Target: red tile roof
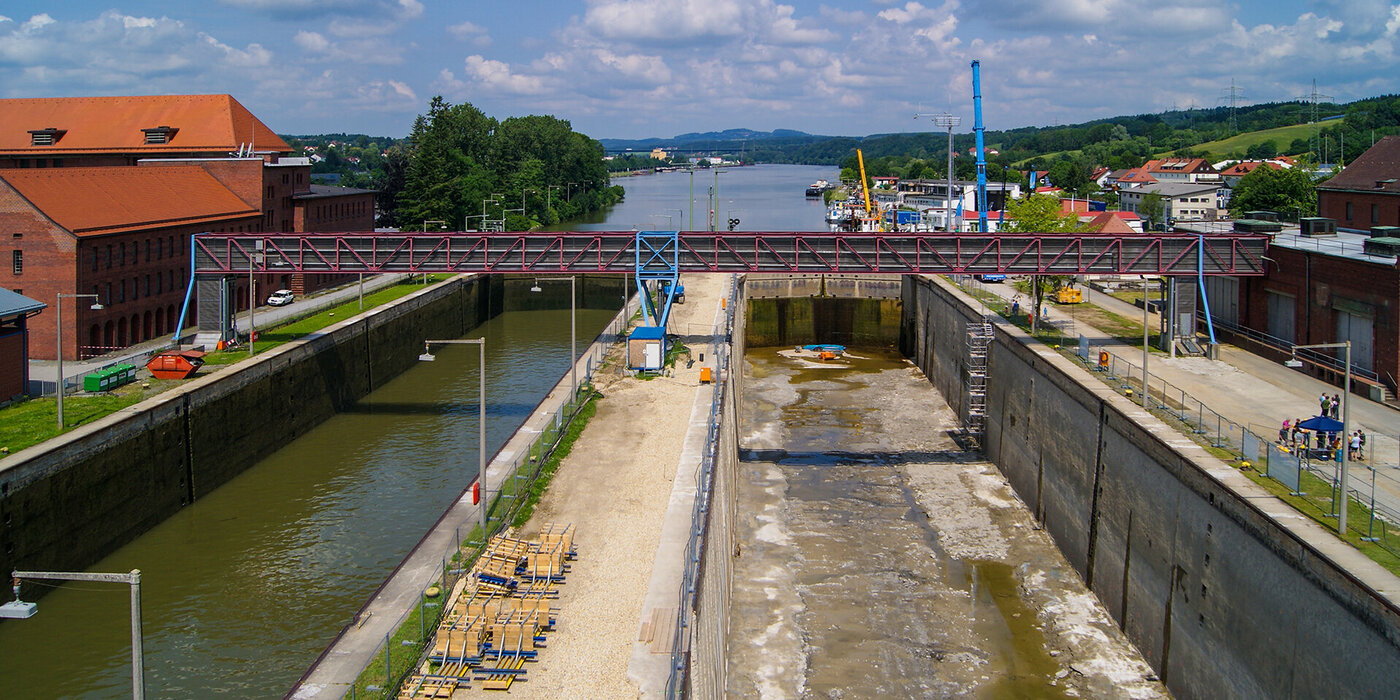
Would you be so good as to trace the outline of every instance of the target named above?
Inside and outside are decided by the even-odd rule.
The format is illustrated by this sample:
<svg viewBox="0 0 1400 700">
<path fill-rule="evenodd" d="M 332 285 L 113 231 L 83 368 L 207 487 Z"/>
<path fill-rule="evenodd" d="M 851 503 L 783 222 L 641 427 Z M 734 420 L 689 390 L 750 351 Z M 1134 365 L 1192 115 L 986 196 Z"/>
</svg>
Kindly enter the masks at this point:
<svg viewBox="0 0 1400 700">
<path fill-rule="evenodd" d="M 1131 169 L 1124 175 L 1118 179 L 1117 183 L 1140 183 L 1149 184 L 1157 182 L 1157 179 L 1148 174 L 1144 168 Z"/>
<path fill-rule="evenodd" d="M 261 215 L 259 211 L 250 207 L 200 166 L 173 165 L 159 168 L 134 167 L 50 168 L 0 171 L 0 181 L 6 182 L 46 216 L 65 229 L 79 236 L 110 234 L 136 229 L 208 222 Z"/>
<path fill-rule="evenodd" d="M 1089 232 L 1104 233 L 1137 233 L 1115 212 L 1105 212 L 1099 213 L 1088 220 Z"/>
<path fill-rule="evenodd" d="M 1167 158 L 1169 159 L 1151 160 L 1144 165 L 1144 171 L 1151 173 L 1214 173 L 1215 171 L 1212 165 L 1201 158 L 1186 159 L 1182 158 Z"/>
<path fill-rule="evenodd" d="M 1341 173 L 1318 185 L 1318 189 L 1340 189 L 1387 194 L 1400 193 L 1400 136 L 1383 136 L 1370 148 L 1346 166 Z"/>
<path fill-rule="evenodd" d="M 1221 175 L 1232 176 L 1241 176 L 1245 175 L 1261 166 L 1266 164 L 1274 170 L 1281 170 L 1282 166 L 1278 163 L 1257 161 L 1242 161 L 1231 166 L 1221 171 Z"/>
<path fill-rule="evenodd" d="M 159 156 L 164 154 L 201 152 L 230 153 L 251 142 L 255 150 L 290 153 L 291 149 L 286 143 L 231 96 L 226 95 L 161 95 L 149 96 L 0 99 L 0 154 L 19 157 L 114 153 Z M 165 144 L 147 144 L 144 129 L 170 127 L 176 130 Z M 43 146 L 32 145 L 32 131 L 51 129 L 59 130 L 55 144 Z"/>
</svg>

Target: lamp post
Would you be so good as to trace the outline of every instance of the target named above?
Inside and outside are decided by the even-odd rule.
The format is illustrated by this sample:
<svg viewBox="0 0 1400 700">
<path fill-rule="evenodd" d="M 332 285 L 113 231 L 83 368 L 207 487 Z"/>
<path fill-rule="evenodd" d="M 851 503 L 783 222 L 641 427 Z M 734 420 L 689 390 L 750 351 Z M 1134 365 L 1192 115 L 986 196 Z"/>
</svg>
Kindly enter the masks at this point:
<svg viewBox="0 0 1400 700">
<path fill-rule="evenodd" d="M 537 293 L 543 291 L 538 282 L 565 281 L 570 281 L 571 305 L 571 354 L 570 359 L 571 393 L 570 403 L 576 398 L 578 387 L 576 373 L 577 360 L 576 343 L 576 276 L 565 277 L 553 277 L 537 278 L 529 291 Z"/>
<path fill-rule="evenodd" d="M 1344 384 L 1344 400 L 1342 414 L 1342 445 L 1338 452 L 1340 468 L 1339 473 L 1340 506 L 1337 507 L 1339 521 L 1338 532 L 1344 539 L 1347 525 L 1347 489 L 1349 456 L 1347 452 L 1349 444 L 1349 412 L 1351 397 L 1351 379 L 1352 375 L 1351 350 L 1351 340 L 1339 342 L 1293 346 L 1289 360 L 1284 363 L 1289 368 L 1301 368 L 1303 363 L 1296 358 L 1296 351 L 1302 349 L 1315 349 L 1344 348 L 1345 375 Z M 1334 500 L 1334 507 L 1338 502 Z"/>
<path fill-rule="evenodd" d="M 144 680 L 140 589 L 140 571 L 134 568 L 131 572 L 122 574 L 112 573 L 23 571 L 12 571 L 15 601 L 0 606 L 0 618 L 14 618 L 21 619 L 31 617 L 37 612 L 37 604 L 24 602 L 18 599 L 21 579 L 35 579 L 96 582 L 127 583 L 130 587 L 132 690 L 133 700 L 144 700 Z"/>
<path fill-rule="evenodd" d="M 490 504 L 486 482 L 485 431 L 486 417 L 485 372 L 485 338 L 473 339 L 433 340 L 425 340 L 425 351 L 417 358 L 421 361 L 433 361 L 437 358 L 430 351 L 433 344 L 475 344 L 479 346 L 479 408 L 478 421 L 479 425 L 478 446 L 479 459 L 478 480 L 481 484 L 482 498 L 480 505 L 480 522 L 482 530 L 483 544 L 489 536 L 487 513 Z"/>
<path fill-rule="evenodd" d="M 953 209 L 952 204 L 953 164 L 954 153 L 953 146 L 953 128 L 960 124 L 960 117 L 946 112 L 926 115 L 921 113 L 915 115 L 915 119 L 921 116 L 930 116 L 936 127 L 947 129 L 947 143 L 948 153 L 947 160 L 945 210 L 945 231 L 952 232 L 952 221 Z"/>
<path fill-rule="evenodd" d="M 436 224 L 439 230 L 446 230 L 448 227 L 446 220 L 424 220 L 422 226 L 422 231 L 426 233 L 428 229 L 428 224 Z M 421 276 L 421 281 L 425 286 L 427 283 L 427 274 L 423 273 Z"/>
<path fill-rule="evenodd" d="M 64 382 L 63 361 L 64 347 L 62 338 L 63 328 L 61 316 L 62 302 L 63 298 L 90 298 L 95 301 L 88 307 L 92 310 L 101 310 L 105 307 L 97 301 L 99 295 L 93 294 L 71 294 L 57 293 L 55 306 L 56 322 L 57 352 L 56 356 L 57 384 L 56 396 L 57 400 L 57 422 L 60 432 L 64 427 L 63 401 L 65 390 Z"/>
<path fill-rule="evenodd" d="M 561 187 L 556 185 L 548 185 L 546 190 L 547 196 L 547 208 L 552 209 L 552 190 L 557 189 L 561 189 Z"/>
</svg>

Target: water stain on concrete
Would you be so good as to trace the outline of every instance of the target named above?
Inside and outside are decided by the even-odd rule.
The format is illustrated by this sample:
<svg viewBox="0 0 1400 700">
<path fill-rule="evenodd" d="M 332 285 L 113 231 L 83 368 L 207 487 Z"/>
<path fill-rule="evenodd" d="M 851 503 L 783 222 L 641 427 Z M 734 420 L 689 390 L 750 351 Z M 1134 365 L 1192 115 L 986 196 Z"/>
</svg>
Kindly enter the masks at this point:
<svg viewBox="0 0 1400 700">
<path fill-rule="evenodd" d="M 740 527 L 728 648 L 730 696 L 772 698 L 941 697 L 1166 697 L 1166 692 L 1108 618 L 990 464 L 958 448 L 949 434 L 957 421 L 941 397 L 912 365 L 890 351 L 855 349 L 838 365 L 821 366 L 777 348 L 749 349 L 741 424 Z"/>
</svg>

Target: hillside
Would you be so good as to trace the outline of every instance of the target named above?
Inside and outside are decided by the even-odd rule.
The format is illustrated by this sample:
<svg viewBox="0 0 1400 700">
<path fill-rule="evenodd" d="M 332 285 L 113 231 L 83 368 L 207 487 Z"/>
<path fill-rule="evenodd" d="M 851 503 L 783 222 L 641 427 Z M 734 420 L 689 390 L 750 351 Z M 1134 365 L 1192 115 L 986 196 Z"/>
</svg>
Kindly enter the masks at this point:
<svg viewBox="0 0 1400 700">
<path fill-rule="evenodd" d="M 1199 144 L 1191 149 L 1209 160 L 1220 160 L 1233 154 L 1246 153 L 1252 147 L 1258 146 L 1266 142 L 1272 143 L 1276 152 L 1282 154 L 1287 154 L 1294 150 L 1289 147 L 1294 141 L 1300 139 L 1306 143 L 1312 137 L 1314 125 L 1310 124 L 1298 124 L 1287 126 L 1244 133 L 1223 139 Z M 1321 126 L 1325 129 L 1328 125 L 1325 121 Z"/>
</svg>

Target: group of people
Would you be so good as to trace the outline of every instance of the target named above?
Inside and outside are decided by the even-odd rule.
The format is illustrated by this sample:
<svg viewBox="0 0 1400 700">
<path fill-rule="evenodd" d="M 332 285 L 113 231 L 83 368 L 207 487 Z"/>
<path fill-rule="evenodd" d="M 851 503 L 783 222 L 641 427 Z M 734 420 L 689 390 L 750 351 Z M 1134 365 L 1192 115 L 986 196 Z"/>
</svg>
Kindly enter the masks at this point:
<svg viewBox="0 0 1400 700">
<path fill-rule="evenodd" d="M 1278 444 L 1292 450 L 1308 448 L 1310 433 L 1314 449 L 1340 451 L 1343 445 L 1343 439 L 1338 433 L 1308 430 L 1299 426 L 1304 420 L 1300 418 L 1295 421 L 1284 420 L 1278 436 Z M 1346 445 L 1349 460 L 1365 460 L 1364 453 L 1366 436 L 1363 430 L 1359 428 L 1346 437 Z"/>
<path fill-rule="evenodd" d="M 1341 403 L 1341 398 L 1339 394 L 1329 396 L 1324 392 L 1319 396 L 1320 410 L 1320 415 L 1334 419 L 1338 419 Z"/>
</svg>

